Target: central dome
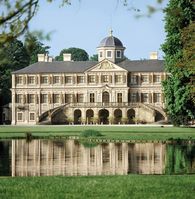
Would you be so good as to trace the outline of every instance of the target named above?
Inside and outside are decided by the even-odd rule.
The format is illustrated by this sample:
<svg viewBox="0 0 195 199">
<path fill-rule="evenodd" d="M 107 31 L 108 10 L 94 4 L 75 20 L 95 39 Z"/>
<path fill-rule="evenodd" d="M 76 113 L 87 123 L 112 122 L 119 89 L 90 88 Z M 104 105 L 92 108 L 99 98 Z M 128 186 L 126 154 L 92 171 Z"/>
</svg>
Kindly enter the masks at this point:
<svg viewBox="0 0 195 199">
<path fill-rule="evenodd" d="M 100 42 L 100 43 L 98 47 L 123 47 L 123 45 L 121 41 L 117 38 L 113 36 L 109 36 L 105 38 Z"/>
</svg>

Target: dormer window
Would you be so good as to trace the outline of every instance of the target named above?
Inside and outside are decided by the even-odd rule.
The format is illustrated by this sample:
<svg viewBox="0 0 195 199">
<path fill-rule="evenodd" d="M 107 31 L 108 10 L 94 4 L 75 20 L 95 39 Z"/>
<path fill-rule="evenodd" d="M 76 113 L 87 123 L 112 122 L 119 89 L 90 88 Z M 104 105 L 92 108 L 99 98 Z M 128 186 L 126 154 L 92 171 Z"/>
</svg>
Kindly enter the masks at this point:
<svg viewBox="0 0 195 199">
<path fill-rule="evenodd" d="M 107 59 L 108 58 L 112 58 L 112 51 L 107 51 L 106 54 Z"/>
<path fill-rule="evenodd" d="M 116 52 L 116 58 L 121 58 L 121 52 L 122 51 L 118 50 Z"/>
</svg>

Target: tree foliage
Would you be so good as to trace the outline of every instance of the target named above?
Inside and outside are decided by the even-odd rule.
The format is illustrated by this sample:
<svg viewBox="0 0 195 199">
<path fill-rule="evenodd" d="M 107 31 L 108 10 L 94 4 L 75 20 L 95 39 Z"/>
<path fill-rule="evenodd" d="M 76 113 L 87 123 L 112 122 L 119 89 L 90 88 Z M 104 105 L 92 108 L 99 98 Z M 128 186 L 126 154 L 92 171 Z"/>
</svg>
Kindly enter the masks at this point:
<svg viewBox="0 0 195 199">
<path fill-rule="evenodd" d="M 191 79 L 194 74 L 193 69 L 192 63 L 194 63 L 194 41 L 193 39 L 194 35 L 194 31 L 193 27 L 195 17 L 193 5 L 193 2 L 189 0 L 170 0 L 165 11 L 166 15 L 165 20 L 165 30 L 167 34 L 165 43 L 163 44 L 162 48 L 165 53 L 165 68 L 169 75 L 167 79 L 163 82 L 165 96 L 166 100 L 166 106 L 168 114 L 174 125 L 187 124 L 190 119 L 191 120 L 195 118 L 195 105 L 193 99 Z"/>
<path fill-rule="evenodd" d="M 90 57 L 90 61 L 98 61 L 98 54 L 94 54 L 94 55 Z"/>
<path fill-rule="evenodd" d="M 70 53 L 71 55 L 71 59 L 74 61 L 85 61 L 89 60 L 89 56 L 87 52 L 84 50 L 79 48 L 71 47 L 72 48 L 64 49 L 60 52 L 60 55 L 55 57 L 55 60 L 58 61 L 63 61 L 63 54 L 66 53 Z"/>
<path fill-rule="evenodd" d="M 29 56 L 26 49 L 21 41 L 15 39 L 5 44 L 1 44 L 0 49 L 0 60 L 1 58 L 0 67 L 0 88 L 2 89 L 3 99 L 2 103 L 5 104 L 9 102 L 10 102 L 10 98 L 11 78 L 11 72 L 22 68 L 28 65 L 29 63 Z"/>
<path fill-rule="evenodd" d="M 33 34 L 29 33 L 25 35 L 25 38 L 24 45 L 30 57 L 30 64 L 36 63 L 38 60 L 37 54 L 44 54 L 48 53 L 48 49 L 51 47 L 47 46 L 44 46 L 44 44 L 40 42 L 36 36 Z"/>
<path fill-rule="evenodd" d="M 28 28 L 29 23 L 34 16 L 38 10 L 40 0 L 17 0 L 13 1 L 9 0 L 0 1 L 1 10 L 0 13 L 0 26 L 2 30 L 0 34 L 0 43 L 4 43 L 14 39 L 23 34 Z M 59 0 L 60 4 L 62 5 L 71 3 L 71 0 Z M 55 0 L 48 0 L 46 1 L 50 3 L 54 1 Z"/>
</svg>

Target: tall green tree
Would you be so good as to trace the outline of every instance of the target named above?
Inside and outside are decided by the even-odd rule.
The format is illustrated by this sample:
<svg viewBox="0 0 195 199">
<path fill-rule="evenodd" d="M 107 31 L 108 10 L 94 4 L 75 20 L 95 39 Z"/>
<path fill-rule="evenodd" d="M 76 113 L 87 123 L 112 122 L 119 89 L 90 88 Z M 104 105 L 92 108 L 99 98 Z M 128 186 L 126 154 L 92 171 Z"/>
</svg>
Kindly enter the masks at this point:
<svg viewBox="0 0 195 199">
<path fill-rule="evenodd" d="M 71 59 L 74 61 L 85 61 L 89 60 L 89 56 L 87 52 L 84 50 L 79 48 L 71 47 L 72 48 L 64 49 L 60 52 L 60 55 L 55 57 L 55 60 L 58 61 L 63 61 L 63 54 L 66 53 L 70 53 L 71 55 Z"/>
<path fill-rule="evenodd" d="M 193 120 L 195 117 L 195 105 L 193 101 L 192 89 L 191 78 L 194 74 L 193 70 L 189 66 L 188 59 L 186 59 L 186 49 L 189 53 L 188 47 L 192 45 L 193 40 L 189 37 L 188 32 L 185 36 L 185 30 L 194 23 L 195 17 L 194 6 L 193 1 L 189 0 L 170 0 L 165 11 L 165 30 L 167 34 L 165 43 L 161 46 L 165 54 L 165 68 L 168 73 L 168 77 L 163 84 L 166 102 L 166 107 L 168 115 L 174 125 L 187 124 L 189 120 Z M 184 37 L 188 39 L 184 40 Z M 194 59 L 193 56 L 191 61 Z M 193 35 L 194 38 L 194 32 Z"/>
<path fill-rule="evenodd" d="M 0 66 L 0 88 L 2 89 L 1 94 L 2 92 L 2 98 L 1 105 L 5 104 L 11 101 L 10 93 L 11 83 L 11 72 L 17 70 L 18 70 L 29 65 L 29 57 L 28 53 L 26 49 L 21 41 L 15 39 L 5 44 L 1 44 L 0 47 L 0 61 L 1 59 Z"/>
<path fill-rule="evenodd" d="M 36 63 L 38 60 L 37 54 L 44 54 L 48 53 L 48 49 L 51 47 L 47 46 L 44 46 L 44 44 L 40 42 L 36 36 L 33 34 L 29 33 L 25 35 L 25 38 L 24 45 L 29 55 L 30 59 L 30 64 Z"/>
<path fill-rule="evenodd" d="M 90 57 L 90 61 L 98 61 L 98 54 L 94 54 L 94 55 Z"/>
</svg>

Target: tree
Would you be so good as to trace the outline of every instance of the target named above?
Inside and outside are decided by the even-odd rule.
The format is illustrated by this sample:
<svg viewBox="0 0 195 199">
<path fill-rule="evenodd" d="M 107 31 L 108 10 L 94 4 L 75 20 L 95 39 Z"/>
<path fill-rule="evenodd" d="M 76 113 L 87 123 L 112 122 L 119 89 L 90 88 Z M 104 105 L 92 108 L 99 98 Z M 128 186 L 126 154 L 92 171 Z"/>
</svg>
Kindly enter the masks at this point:
<svg viewBox="0 0 195 199">
<path fill-rule="evenodd" d="M 9 0 L 5 0 L 0 2 L 1 9 L 0 18 L 0 26 L 2 30 L 2 32 L 0 35 L 0 43 L 5 43 L 10 41 L 25 33 L 25 32 L 28 28 L 29 23 L 36 13 L 37 13 L 39 5 L 40 0 L 17 0 L 13 1 Z M 67 5 L 71 3 L 71 0 L 59 0 L 63 6 L 64 5 L 67 4 Z M 48 0 L 46 1 L 50 3 L 54 1 L 55 0 Z"/>
<path fill-rule="evenodd" d="M 86 51 L 82 49 L 73 47 L 67 49 L 63 49 L 60 53 L 60 55 L 55 57 L 55 60 L 58 61 L 63 61 L 63 54 L 66 53 L 70 53 L 71 55 L 71 59 L 74 61 L 86 61 L 90 58 L 89 57 Z"/>
<path fill-rule="evenodd" d="M 193 26 L 192 24 L 194 23 L 195 17 L 193 6 L 193 2 L 188 0 L 170 0 L 165 11 L 166 15 L 165 20 L 165 30 L 167 33 L 166 40 L 162 47 L 165 54 L 165 68 L 169 75 L 167 79 L 163 83 L 164 90 L 166 102 L 166 106 L 167 112 L 170 118 L 174 125 L 186 124 L 190 120 L 195 119 L 195 105 L 193 101 L 192 90 L 191 78 L 194 74 L 193 69 L 192 71 L 189 63 L 194 62 L 194 58 L 189 50 L 192 45 L 194 49 L 194 32 L 194 30 L 188 31 L 186 32 L 186 28 L 189 30 L 189 27 Z M 190 53 L 191 61 L 189 61 L 188 56 Z M 193 35 L 189 36 L 189 33 L 193 33 Z"/>
<path fill-rule="evenodd" d="M 94 54 L 94 55 L 90 57 L 90 61 L 98 61 L 98 54 Z"/>
<path fill-rule="evenodd" d="M 44 44 L 40 42 L 36 36 L 34 36 L 34 34 L 29 33 L 25 35 L 25 38 L 24 45 L 29 55 L 30 59 L 30 64 L 36 63 L 38 60 L 37 54 L 44 54 L 48 53 L 48 49 L 51 47 L 47 46 L 44 46 Z"/>
<path fill-rule="evenodd" d="M 10 102 L 11 98 L 10 96 L 11 80 L 11 72 L 17 70 L 18 70 L 29 65 L 29 56 L 26 49 L 21 41 L 15 39 L 15 40 L 10 41 L 9 43 L 3 44 L 0 45 L 0 61 L 1 59 L 0 66 L 0 87 L 2 90 L 2 104 L 6 104 L 6 103 Z"/>
</svg>

